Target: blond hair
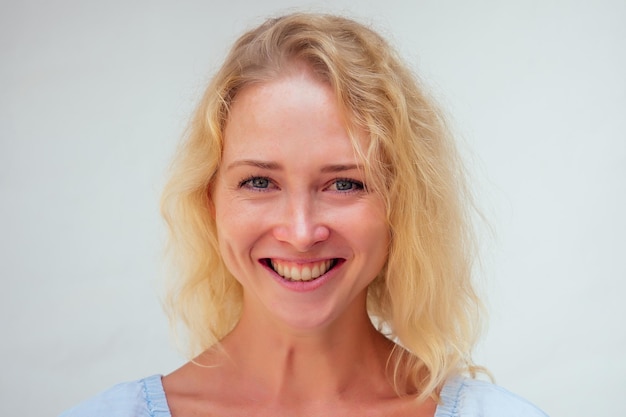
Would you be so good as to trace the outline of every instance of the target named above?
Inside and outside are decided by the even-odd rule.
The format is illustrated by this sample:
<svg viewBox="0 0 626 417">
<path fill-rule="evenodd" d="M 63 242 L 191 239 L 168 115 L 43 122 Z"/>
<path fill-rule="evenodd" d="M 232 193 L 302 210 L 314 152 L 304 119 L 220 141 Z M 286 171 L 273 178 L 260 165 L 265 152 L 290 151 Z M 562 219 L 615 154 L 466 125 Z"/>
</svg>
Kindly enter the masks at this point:
<svg viewBox="0 0 626 417">
<path fill-rule="evenodd" d="M 361 128 L 370 134 L 367 149 L 355 148 L 365 160 L 369 187 L 385 199 L 391 242 L 387 263 L 368 291 L 368 311 L 399 345 L 390 359 L 396 388 L 401 394 L 406 386 L 418 387 L 420 399 L 435 394 L 449 375 L 465 371 L 473 372 L 471 353 L 477 334 L 480 304 L 471 281 L 473 242 L 468 213 L 469 203 L 462 167 L 441 114 L 387 42 L 373 30 L 347 18 L 316 14 L 292 14 L 267 21 L 239 38 L 204 94 L 173 164 L 172 175 L 163 195 L 162 210 L 171 233 L 171 248 L 180 272 L 172 280 L 168 296 L 170 316 L 187 331 L 190 353 L 195 354 L 218 343 L 237 323 L 241 312 L 242 288 L 226 268 L 219 254 L 215 223 L 211 213 L 210 189 L 221 158 L 224 128 L 234 96 L 245 86 L 277 79 L 296 62 L 303 62 L 334 89 L 339 104 L 349 118 L 347 129 Z"/>
</svg>

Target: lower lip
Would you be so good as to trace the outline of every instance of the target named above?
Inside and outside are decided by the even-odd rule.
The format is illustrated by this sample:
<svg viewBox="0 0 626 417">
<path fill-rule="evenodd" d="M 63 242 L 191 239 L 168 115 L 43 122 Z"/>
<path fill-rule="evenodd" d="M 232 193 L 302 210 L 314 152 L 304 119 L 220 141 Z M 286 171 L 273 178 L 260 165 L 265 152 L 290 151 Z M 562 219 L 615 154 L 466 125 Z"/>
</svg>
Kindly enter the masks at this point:
<svg viewBox="0 0 626 417">
<path fill-rule="evenodd" d="M 341 266 L 344 260 L 338 260 L 334 267 L 318 278 L 307 281 L 291 281 L 284 278 L 278 274 L 270 267 L 262 263 L 263 266 L 269 271 L 272 276 L 279 284 L 288 289 L 295 292 L 308 292 L 316 290 L 334 277 Z"/>
</svg>

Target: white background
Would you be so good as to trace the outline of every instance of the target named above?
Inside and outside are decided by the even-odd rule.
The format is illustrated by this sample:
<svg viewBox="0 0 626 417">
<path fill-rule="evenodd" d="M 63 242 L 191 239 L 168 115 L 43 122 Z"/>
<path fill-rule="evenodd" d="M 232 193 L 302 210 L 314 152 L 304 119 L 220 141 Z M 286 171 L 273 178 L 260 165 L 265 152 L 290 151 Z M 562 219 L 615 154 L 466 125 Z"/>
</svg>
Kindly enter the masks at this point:
<svg viewBox="0 0 626 417">
<path fill-rule="evenodd" d="M 481 276 L 491 312 L 490 324 L 477 353 L 477 360 L 494 372 L 497 382 L 538 404 L 553 416 L 626 416 L 626 333 L 623 322 L 626 315 L 626 220 L 626 2 L 622 1 L 335 1 L 124 1 L 2 0 L 0 7 L 0 315 L 0 416 L 50 416 L 117 382 L 170 371 L 183 362 L 169 338 L 167 322 L 159 303 L 164 231 L 158 212 L 158 200 L 169 159 L 202 89 L 236 36 L 265 17 L 301 6 L 308 10 L 342 12 L 370 23 L 384 33 L 418 71 L 449 113 L 470 165 L 481 207 L 495 233 L 486 232 Z"/>
</svg>

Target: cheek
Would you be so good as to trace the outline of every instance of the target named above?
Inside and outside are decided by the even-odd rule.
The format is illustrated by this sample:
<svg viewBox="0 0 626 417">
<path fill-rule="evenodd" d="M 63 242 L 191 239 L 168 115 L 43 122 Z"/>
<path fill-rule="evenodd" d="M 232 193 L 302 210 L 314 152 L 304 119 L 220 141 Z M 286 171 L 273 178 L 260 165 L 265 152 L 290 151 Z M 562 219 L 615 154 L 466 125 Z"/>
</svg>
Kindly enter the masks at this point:
<svg viewBox="0 0 626 417">
<path fill-rule="evenodd" d="M 215 201 L 213 210 L 216 227 L 219 249 L 224 262 L 231 273 L 235 273 L 234 269 L 235 265 L 235 255 L 238 251 L 237 247 L 242 238 L 240 235 L 245 228 L 237 227 L 237 220 L 235 215 L 230 215 L 230 213 L 237 213 L 230 206 L 230 204 L 225 204 L 223 199 L 218 198 Z"/>
<path fill-rule="evenodd" d="M 223 230 L 224 234 L 231 235 L 243 235 L 252 233 L 261 227 L 266 221 L 267 214 L 255 206 L 244 201 L 233 199 L 223 202 L 218 201 L 215 208 L 215 217 L 217 225 Z"/>
<path fill-rule="evenodd" d="M 245 263 L 250 260 L 251 252 L 255 242 L 260 238 L 262 223 L 259 219 L 257 214 L 246 209 L 244 205 L 237 204 L 231 200 L 226 201 L 217 199 L 215 206 L 215 216 L 217 235 L 220 252 L 227 267 L 235 276 L 239 276 L 242 269 L 250 266 Z"/>
<path fill-rule="evenodd" d="M 376 271 L 377 275 L 379 271 L 383 266 L 387 259 L 390 241 L 388 228 L 383 223 L 380 226 L 375 228 L 373 227 L 369 230 L 373 231 L 363 238 L 364 240 L 371 243 L 369 250 L 371 257 L 371 261 L 376 263 L 376 267 L 379 270 Z"/>
<path fill-rule="evenodd" d="M 234 215 L 230 215 L 227 213 L 220 213 L 218 209 L 216 213 L 217 234 L 220 247 L 223 252 L 228 249 L 237 252 L 244 246 L 249 239 L 250 227 L 239 219 L 239 216 Z M 227 255 L 225 252 L 223 255 Z"/>
<path fill-rule="evenodd" d="M 347 231 L 352 236 L 353 242 L 367 257 L 366 261 L 371 267 L 382 268 L 387 258 L 390 241 L 390 231 L 384 216 L 384 210 L 376 206 L 375 208 L 370 208 L 352 217 L 349 227 L 352 231 L 351 233 Z"/>
<path fill-rule="evenodd" d="M 382 202 L 371 215 L 373 220 L 368 228 L 368 236 L 365 236 L 366 241 L 372 242 L 372 251 L 375 258 L 376 258 L 380 268 L 382 268 L 387 259 L 390 245 L 390 238 L 391 238 L 389 225 L 387 223 Z"/>
<path fill-rule="evenodd" d="M 241 277 L 247 275 L 244 273 L 246 256 L 247 250 L 246 237 L 244 233 L 245 228 L 239 227 L 227 217 L 220 218 L 218 211 L 216 219 L 217 223 L 217 234 L 219 250 L 222 260 L 228 271 L 240 282 Z"/>
</svg>

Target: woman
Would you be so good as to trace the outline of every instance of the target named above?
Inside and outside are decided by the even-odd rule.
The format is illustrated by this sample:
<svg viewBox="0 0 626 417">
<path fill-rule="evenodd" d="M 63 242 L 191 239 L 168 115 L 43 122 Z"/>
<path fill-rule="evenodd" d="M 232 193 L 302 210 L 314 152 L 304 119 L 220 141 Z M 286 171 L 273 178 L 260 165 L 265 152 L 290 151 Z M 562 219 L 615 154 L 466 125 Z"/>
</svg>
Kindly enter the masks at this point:
<svg viewBox="0 0 626 417">
<path fill-rule="evenodd" d="M 164 193 L 163 206 L 180 272 L 170 289 L 169 308 L 174 321 L 183 325 L 195 359 L 167 376 L 156 376 L 117 386 L 68 412 L 65 416 L 413 416 L 545 416 L 539 409 L 496 386 L 471 379 L 476 370 L 470 355 L 476 336 L 480 306 L 470 280 L 472 240 L 466 210 L 468 206 L 461 168 L 441 116 L 385 41 L 373 31 L 353 21 L 328 15 L 294 14 L 270 20 L 239 38 L 205 93 L 175 163 L 172 178 Z"/>
</svg>

